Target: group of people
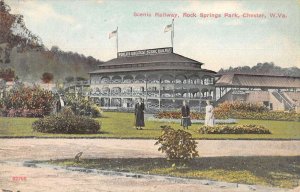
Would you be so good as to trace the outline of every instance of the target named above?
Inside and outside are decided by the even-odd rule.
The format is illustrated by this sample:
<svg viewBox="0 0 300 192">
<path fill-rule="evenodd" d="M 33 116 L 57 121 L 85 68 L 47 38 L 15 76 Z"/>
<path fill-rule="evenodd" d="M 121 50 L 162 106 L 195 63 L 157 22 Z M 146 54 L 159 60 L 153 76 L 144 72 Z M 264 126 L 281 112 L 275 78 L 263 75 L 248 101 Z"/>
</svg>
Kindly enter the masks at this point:
<svg viewBox="0 0 300 192">
<path fill-rule="evenodd" d="M 144 116 L 145 106 L 142 100 L 143 99 L 139 99 L 137 103 L 135 105 L 135 128 L 138 130 L 142 130 L 145 125 Z M 183 101 L 183 104 L 181 108 L 181 125 L 183 128 L 184 129 L 188 129 L 189 126 L 191 126 L 192 122 L 191 123 L 190 108 L 187 104 L 186 101 Z M 207 126 L 213 126 L 215 125 L 214 110 L 213 106 L 211 105 L 210 101 L 207 101 L 205 120 L 204 124 Z"/>
</svg>

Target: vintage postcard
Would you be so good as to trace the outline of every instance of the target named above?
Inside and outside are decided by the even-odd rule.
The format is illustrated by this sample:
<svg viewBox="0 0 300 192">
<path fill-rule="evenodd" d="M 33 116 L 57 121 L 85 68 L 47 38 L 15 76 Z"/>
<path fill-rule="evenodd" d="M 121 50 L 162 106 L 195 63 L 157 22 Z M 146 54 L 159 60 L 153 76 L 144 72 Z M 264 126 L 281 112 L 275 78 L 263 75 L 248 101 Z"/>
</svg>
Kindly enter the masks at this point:
<svg viewBox="0 0 300 192">
<path fill-rule="evenodd" d="M 300 2 L 296 0 L 265 0 L 259 1 L 207 0 L 31 0 L 0 0 L 0 192 L 70 192 L 127 191 L 141 192 L 152 191 L 175 192 L 248 192 L 252 191 L 265 192 L 300 191 Z"/>
</svg>

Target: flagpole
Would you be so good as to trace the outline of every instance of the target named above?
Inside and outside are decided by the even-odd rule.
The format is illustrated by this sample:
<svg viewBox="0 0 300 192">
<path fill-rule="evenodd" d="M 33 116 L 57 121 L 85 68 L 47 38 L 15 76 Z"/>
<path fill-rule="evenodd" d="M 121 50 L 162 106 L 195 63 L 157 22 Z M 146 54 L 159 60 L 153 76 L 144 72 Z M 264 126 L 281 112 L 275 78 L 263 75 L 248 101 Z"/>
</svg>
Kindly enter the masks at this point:
<svg viewBox="0 0 300 192">
<path fill-rule="evenodd" d="M 116 40 L 117 54 L 117 58 L 118 56 L 118 26 L 117 29 L 117 35 Z"/>
<path fill-rule="evenodd" d="M 172 26 L 171 37 L 171 41 L 173 50 L 174 52 L 174 17 L 172 20 Z"/>
</svg>

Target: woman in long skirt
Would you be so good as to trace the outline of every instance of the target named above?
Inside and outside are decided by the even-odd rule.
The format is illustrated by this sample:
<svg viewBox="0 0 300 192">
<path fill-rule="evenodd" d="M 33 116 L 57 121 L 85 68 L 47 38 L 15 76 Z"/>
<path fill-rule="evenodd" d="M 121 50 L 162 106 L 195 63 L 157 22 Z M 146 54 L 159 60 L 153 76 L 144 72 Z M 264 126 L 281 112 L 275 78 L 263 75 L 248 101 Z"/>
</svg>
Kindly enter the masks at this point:
<svg viewBox="0 0 300 192">
<path fill-rule="evenodd" d="M 143 127 L 145 126 L 144 117 L 144 112 L 145 108 L 144 104 L 141 100 L 140 98 L 138 103 L 136 103 L 135 108 L 135 126 L 138 131 L 138 129 L 142 130 L 142 126 Z"/>
<path fill-rule="evenodd" d="M 206 111 L 205 120 L 205 125 L 208 126 L 213 126 L 215 125 L 214 110 L 213 106 L 210 103 L 210 101 L 207 101 Z"/>
</svg>

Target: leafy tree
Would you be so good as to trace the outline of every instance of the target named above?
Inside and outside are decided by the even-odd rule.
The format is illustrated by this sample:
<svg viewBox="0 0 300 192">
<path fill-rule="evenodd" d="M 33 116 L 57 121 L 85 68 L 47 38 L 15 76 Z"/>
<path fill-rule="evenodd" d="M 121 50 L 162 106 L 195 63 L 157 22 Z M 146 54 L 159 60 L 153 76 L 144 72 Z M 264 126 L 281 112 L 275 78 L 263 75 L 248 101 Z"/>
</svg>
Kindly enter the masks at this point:
<svg viewBox="0 0 300 192">
<path fill-rule="evenodd" d="M 50 83 L 53 79 L 54 77 L 52 73 L 44 72 L 46 73 L 43 73 L 41 80 L 45 83 Z"/>
<path fill-rule="evenodd" d="M 56 80 L 63 79 L 68 76 L 77 76 L 88 77 L 87 73 L 98 68 L 100 61 L 90 56 L 88 57 L 81 54 L 61 50 L 58 46 L 53 46 L 50 51 L 44 46 L 40 38 L 27 29 L 22 15 L 12 14 L 9 6 L 5 2 L 5 0 L 0 0 L 0 64 L 6 64 L 14 69 L 16 74 L 18 74 L 21 79 L 25 79 L 28 81 L 36 81 L 40 79 L 40 74 L 46 71 L 53 74 Z"/>
<path fill-rule="evenodd" d="M 65 81 L 69 83 L 69 82 L 78 81 L 84 81 L 88 79 L 83 77 L 78 77 L 74 78 L 73 76 L 69 76 L 65 78 Z"/>
<path fill-rule="evenodd" d="M 57 46 L 52 46 L 50 50 L 51 52 L 56 53 L 60 52 L 61 51 L 59 47 Z"/>
<path fill-rule="evenodd" d="M 74 81 L 74 77 L 73 76 L 69 76 L 65 78 L 66 83 L 67 82 L 71 82 Z"/>
<path fill-rule="evenodd" d="M 1 56 L 4 51 L 5 55 L 4 58 L 1 58 L 2 63 L 9 63 L 10 61 L 9 57 L 11 51 L 13 47 L 17 47 L 19 52 L 22 52 L 26 50 L 30 50 L 34 49 L 37 50 L 41 50 L 44 48 L 42 43 L 39 37 L 35 35 L 30 31 L 27 28 L 24 22 L 23 15 L 13 14 L 10 13 L 11 9 L 10 8 L 4 1 L 5 0 L 0 0 L 0 44 L 6 43 L 5 49 L 1 48 L 0 53 Z"/>
<path fill-rule="evenodd" d="M 12 81 L 16 78 L 15 71 L 13 69 L 9 68 L 0 68 L 0 78 L 6 81 Z"/>
<path fill-rule="evenodd" d="M 234 68 L 230 66 L 228 69 L 220 69 L 219 72 L 221 74 L 240 73 L 253 74 L 260 74 L 277 75 L 296 76 L 300 76 L 300 68 L 296 67 L 284 68 L 277 66 L 272 62 L 267 62 L 263 63 L 256 63 L 258 64 L 252 67 L 246 66 L 242 66 L 236 67 Z"/>
</svg>

